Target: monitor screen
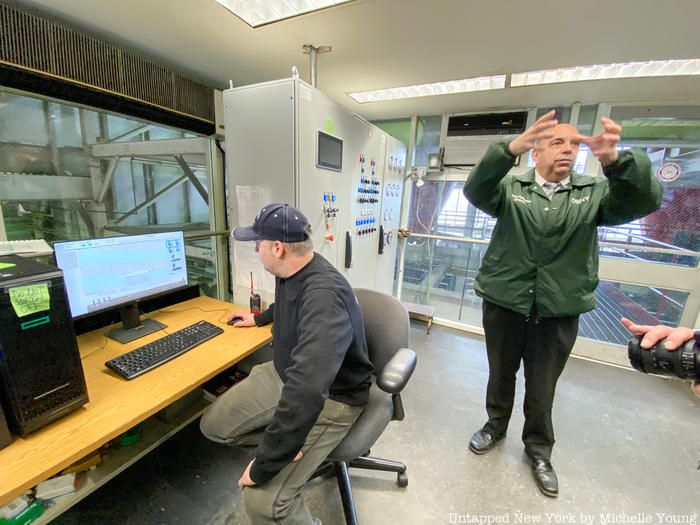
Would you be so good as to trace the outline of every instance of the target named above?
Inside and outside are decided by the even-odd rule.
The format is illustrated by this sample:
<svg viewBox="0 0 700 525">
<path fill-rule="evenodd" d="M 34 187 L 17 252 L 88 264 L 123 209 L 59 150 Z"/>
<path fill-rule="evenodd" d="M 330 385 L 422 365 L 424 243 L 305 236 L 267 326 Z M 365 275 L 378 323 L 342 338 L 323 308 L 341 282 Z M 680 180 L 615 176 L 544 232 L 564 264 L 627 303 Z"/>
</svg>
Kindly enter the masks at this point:
<svg viewBox="0 0 700 525">
<path fill-rule="evenodd" d="M 342 171 L 342 163 L 343 143 L 342 139 L 333 136 L 318 130 L 317 155 L 317 166 L 321 168 L 329 169 L 337 171 Z"/>
<path fill-rule="evenodd" d="M 74 318 L 136 302 L 141 299 L 186 286 L 188 282 L 185 255 L 184 236 L 182 231 L 136 235 L 63 242 L 53 244 L 57 263 L 63 273 L 72 314 Z"/>
</svg>

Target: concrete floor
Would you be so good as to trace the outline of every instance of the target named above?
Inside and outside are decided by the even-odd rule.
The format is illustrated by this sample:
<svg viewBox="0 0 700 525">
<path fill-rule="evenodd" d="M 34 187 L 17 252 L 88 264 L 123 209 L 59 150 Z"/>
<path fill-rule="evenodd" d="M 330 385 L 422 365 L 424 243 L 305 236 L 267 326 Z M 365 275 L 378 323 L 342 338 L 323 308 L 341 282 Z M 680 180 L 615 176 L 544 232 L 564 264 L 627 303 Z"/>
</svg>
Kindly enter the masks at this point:
<svg viewBox="0 0 700 525">
<path fill-rule="evenodd" d="M 508 438 L 486 456 L 476 456 L 467 450 L 468 437 L 485 421 L 484 398 L 488 371 L 483 340 L 436 325 L 428 336 L 424 325 L 416 322 L 412 329 L 412 345 L 419 357 L 418 367 L 403 396 L 407 415 L 403 422 L 393 422 L 371 452 L 375 455 L 405 461 L 408 465 L 409 487 L 399 489 L 392 474 L 361 471 L 350 471 L 360 523 L 366 525 L 468 523 L 522 523 L 600 525 L 616 525 L 634 523 L 696 525 L 700 506 L 700 402 L 683 381 L 663 379 L 579 359 L 571 359 L 559 383 L 553 420 L 558 441 L 552 460 L 560 480 L 560 498 L 552 499 L 542 496 L 531 478 L 519 438 L 522 427 L 522 376 L 519 380 L 516 404 Z M 71 524 L 246 524 L 236 483 L 251 454 L 208 442 L 200 435 L 196 422 L 53 522 Z M 327 525 L 345 523 L 334 478 L 313 480 L 307 487 L 306 498 L 310 510 Z"/>
</svg>

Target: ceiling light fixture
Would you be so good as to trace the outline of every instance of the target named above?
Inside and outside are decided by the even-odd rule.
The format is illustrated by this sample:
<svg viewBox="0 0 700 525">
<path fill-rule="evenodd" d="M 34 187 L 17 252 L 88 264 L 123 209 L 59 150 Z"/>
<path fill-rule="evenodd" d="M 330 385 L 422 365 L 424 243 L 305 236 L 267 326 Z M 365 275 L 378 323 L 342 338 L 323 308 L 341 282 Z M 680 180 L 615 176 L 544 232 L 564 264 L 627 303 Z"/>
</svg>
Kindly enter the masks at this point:
<svg viewBox="0 0 700 525">
<path fill-rule="evenodd" d="M 254 28 L 307 13 L 352 1 L 353 0 L 284 0 L 272 2 L 268 0 L 217 0 L 215 1 L 233 13 Z"/>
<path fill-rule="evenodd" d="M 425 96 L 444 95 L 489 90 L 501 89 L 505 88 L 506 75 L 497 75 L 499 76 L 482 77 L 458 80 L 447 81 L 425 84 L 398 87 L 369 91 L 348 93 L 349 96 L 359 103 L 365 103 L 421 97 Z"/>
<path fill-rule="evenodd" d="M 700 59 L 685 59 L 681 60 L 650 61 L 606 64 L 602 65 L 579 66 L 575 67 L 515 73 L 511 75 L 510 87 L 517 87 L 569 82 L 629 78 L 700 75 Z"/>
</svg>

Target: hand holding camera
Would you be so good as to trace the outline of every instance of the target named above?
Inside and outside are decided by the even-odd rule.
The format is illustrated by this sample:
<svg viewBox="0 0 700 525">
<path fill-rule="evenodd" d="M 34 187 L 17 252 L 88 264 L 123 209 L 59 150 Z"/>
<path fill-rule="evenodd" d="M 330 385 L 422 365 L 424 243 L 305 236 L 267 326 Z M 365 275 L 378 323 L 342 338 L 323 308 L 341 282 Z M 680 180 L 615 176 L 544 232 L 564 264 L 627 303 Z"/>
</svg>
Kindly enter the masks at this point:
<svg viewBox="0 0 700 525">
<path fill-rule="evenodd" d="M 700 344 L 696 340 L 695 333 L 692 329 L 684 327 L 670 327 L 662 325 L 636 325 L 626 318 L 621 318 L 622 324 L 637 336 L 629 342 L 628 355 L 631 363 L 638 371 L 678 377 L 684 379 L 691 379 L 695 382 L 693 388 L 696 394 L 700 395 Z"/>
</svg>

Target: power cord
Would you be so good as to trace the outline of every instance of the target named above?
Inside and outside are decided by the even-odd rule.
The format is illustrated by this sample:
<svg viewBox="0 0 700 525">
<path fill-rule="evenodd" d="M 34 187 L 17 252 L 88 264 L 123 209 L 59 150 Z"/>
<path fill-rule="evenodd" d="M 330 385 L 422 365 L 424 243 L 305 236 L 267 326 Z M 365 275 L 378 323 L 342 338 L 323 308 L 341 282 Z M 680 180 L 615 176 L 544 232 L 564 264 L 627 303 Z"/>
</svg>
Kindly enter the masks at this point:
<svg viewBox="0 0 700 525">
<path fill-rule="evenodd" d="M 110 330 L 115 323 L 113 320 L 104 330 L 104 335 L 105 341 L 103 345 L 96 349 L 83 356 L 81 356 L 81 359 L 84 359 L 97 352 L 105 348 L 109 342 L 109 338 L 107 334 L 108 334 Z"/>
<path fill-rule="evenodd" d="M 179 310 L 166 310 L 162 309 L 156 310 L 163 313 L 175 313 L 184 312 L 192 309 L 196 309 L 201 311 L 205 313 L 218 312 L 226 312 L 226 314 L 230 313 L 231 309 L 220 309 L 206 310 L 196 306 L 192 306 L 185 309 Z M 219 317 L 218 323 L 225 324 L 225 319 L 226 315 Z"/>
</svg>

